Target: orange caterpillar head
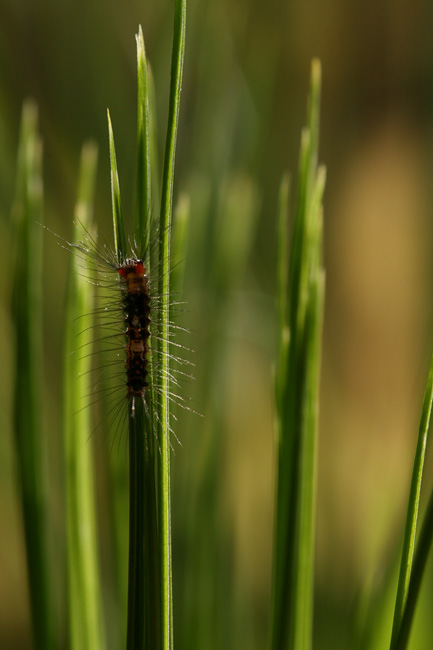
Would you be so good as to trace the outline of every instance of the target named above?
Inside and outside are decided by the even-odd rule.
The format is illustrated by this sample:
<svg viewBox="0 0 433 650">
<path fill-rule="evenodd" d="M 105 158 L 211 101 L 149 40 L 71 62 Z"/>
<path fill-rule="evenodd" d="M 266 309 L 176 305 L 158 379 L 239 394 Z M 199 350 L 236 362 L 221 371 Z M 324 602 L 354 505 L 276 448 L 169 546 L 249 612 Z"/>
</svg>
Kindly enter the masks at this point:
<svg viewBox="0 0 433 650">
<path fill-rule="evenodd" d="M 137 259 L 127 259 L 124 263 L 118 270 L 119 275 L 126 280 L 128 276 L 132 276 L 141 278 L 145 276 L 145 268 L 142 261 Z"/>
</svg>

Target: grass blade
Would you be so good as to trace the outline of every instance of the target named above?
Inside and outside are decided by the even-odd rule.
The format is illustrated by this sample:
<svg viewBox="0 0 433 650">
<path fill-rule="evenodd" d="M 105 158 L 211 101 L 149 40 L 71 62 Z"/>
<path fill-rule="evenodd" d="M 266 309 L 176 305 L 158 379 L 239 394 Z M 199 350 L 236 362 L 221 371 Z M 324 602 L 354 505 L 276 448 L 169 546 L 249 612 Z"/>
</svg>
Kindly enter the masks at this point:
<svg viewBox="0 0 433 650">
<path fill-rule="evenodd" d="M 155 444 L 153 426 L 152 399 L 146 402 L 148 413 L 146 413 L 142 400 L 136 400 L 135 413 L 129 415 L 129 495 L 130 501 L 129 536 L 128 623 L 127 648 L 133 650 L 140 648 L 161 648 L 160 589 L 158 530 L 157 512 L 158 514 Z M 148 84 L 143 36 L 140 28 L 137 38 L 138 114 L 137 197 L 138 201 L 136 225 L 137 238 L 140 248 L 146 255 L 145 263 L 148 273 L 150 260 L 149 244 L 151 223 L 151 165 L 150 154 Z M 152 356 L 148 360 L 149 368 L 147 392 L 153 390 Z"/>
<path fill-rule="evenodd" d="M 154 214 L 160 214 L 160 174 L 158 148 L 158 131 L 156 101 L 154 82 L 151 65 L 147 62 L 148 99 L 149 107 L 150 161 L 151 169 L 152 203 Z"/>
<path fill-rule="evenodd" d="M 91 367 L 92 355 L 76 353 L 77 348 L 91 345 L 93 336 L 93 287 L 82 276 L 82 263 L 75 255 L 71 261 L 68 286 L 65 331 L 66 329 L 64 368 L 64 424 L 66 467 L 68 600 L 69 610 L 69 643 L 72 650 L 103 650 L 105 646 L 102 621 L 97 542 L 92 448 L 90 443 L 92 434 L 91 415 L 85 396 L 88 391 L 88 378 Z M 82 228 L 94 236 L 91 219 L 98 150 L 92 145 L 83 146 L 76 215 Z"/>
<path fill-rule="evenodd" d="M 401 629 L 408 601 L 408 596 L 411 589 L 411 578 L 413 563 L 420 497 L 428 433 L 430 424 L 433 400 L 433 356 L 432 358 L 424 398 L 412 476 L 403 546 L 396 600 L 390 650 L 402 649 L 406 647 L 408 637 L 411 615 L 407 615 L 404 629 Z M 429 518 L 426 518 L 427 525 L 425 536 L 428 537 L 429 523 Z M 421 564 L 417 565 L 417 582 L 420 581 L 419 569 Z M 411 611 L 414 606 L 414 602 L 411 597 Z M 423 543 L 425 543 L 423 535 Z"/>
<path fill-rule="evenodd" d="M 404 650 L 407 646 L 410 631 L 414 613 L 428 557 L 433 541 L 433 493 L 432 491 L 428 504 L 415 553 L 409 587 L 407 595 L 406 606 L 402 618 L 399 634 L 395 646 L 397 650 Z"/>
<path fill-rule="evenodd" d="M 50 650 L 58 647 L 55 625 L 54 602 L 49 571 L 48 548 L 48 498 L 46 478 L 46 443 L 41 414 L 42 392 L 42 228 L 36 222 L 42 223 L 42 145 L 37 132 L 37 107 L 29 101 L 23 108 L 18 159 L 16 195 L 12 214 L 15 228 L 16 260 L 12 310 L 16 331 L 15 355 L 16 359 L 14 422 L 18 477 L 23 517 L 31 610 L 35 649 L 40 650 Z"/>
<path fill-rule="evenodd" d="M 276 397 L 278 440 L 278 459 L 276 495 L 271 634 L 271 650 L 286 648 L 293 650 L 308 650 L 311 646 L 314 579 L 316 439 L 318 420 L 318 384 L 320 368 L 324 291 L 324 273 L 322 267 L 322 199 L 325 182 L 324 168 L 317 168 L 321 73 L 319 61 L 313 61 L 309 102 L 308 123 L 302 134 L 299 171 L 298 193 L 289 263 L 286 240 L 280 241 L 277 263 L 279 312 L 279 341 L 276 377 Z M 279 236 L 287 238 L 288 192 L 288 181 L 283 179 L 280 195 L 279 214 Z"/>
<path fill-rule="evenodd" d="M 144 412 L 143 401 L 137 401 L 135 415 L 130 415 L 129 424 L 130 486 L 130 537 L 129 560 L 128 601 L 128 635 L 127 648 L 133 650 L 144 648 L 160 648 L 159 581 L 158 549 L 157 534 L 155 480 L 155 466 L 153 436 L 153 430 L 149 435 L 145 435 L 147 417 Z"/>
<path fill-rule="evenodd" d="M 186 0 L 175 0 L 170 96 L 162 186 L 160 220 L 160 252 L 161 274 L 159 293 L 162 298 L 162 312 L 160 336 L 160 350 L 163 361 L 161 371 L 162 376 L 161 397 L 158 418 L 159 441 L 161 448 L 158 471 L 159 475 L 159 507 L 161 582 L 162 587 L 161 600 L 162 650 L 168 650 L 173 647 L 173 629 L 171 533 L 170 459 L 169 388 L 169 290 L 169 273 L 174 169 L 177 129 L 179 114 L 181 87 L 185 42 Z"/>
<path fill-rule="evenodd" d="M 113 131 L 109 111 L 107 110 L 109 134 L 110 163 L 113 220 L 114 238 L 115 250 L 118 260 L 124 259 L 127 254 L 127 245 L 121 207 L 120 187 L 119 181 Z"/>
<path fill-rule="evenodd" d="M 149 618 L 151 599 L 145 599 L 146 579 L 146 559 L 150 550 L 146 541 L 145 509 L 146 481 L 144 420 L 141 401 L 137 400 L 135 412 L 129 415 L 129 542 L 128 565 L 127 639 L 126 644 L 128 650 L 136 650 L 146 647 L 159 647 L 145 644 L 146 634 L 151 634 L 153 619 Z M 137 38 L 138 95 L 137 108 L 138 113 L 137 128 L 138 147 L 137 154 L 137 230 L 138 244 L 143 245 L 148 239 L 147 220 L 149 216 L 148 203 L 150 201 L 149 176 L 148 118 L 146 80 L 141 77 L 146 74 L 144 44 L 140 28 Z M 109 131 L 113 226 L 115 250 L 118 261 L 122 262 L 127 256 L 127 244 L 121 206 L 121 202 L 114 139 L 109 111 L 107 111 Z"/>
<path fill-rule="evenodd" d="M 149 244 L 152 193 L 151 178 L 150 139 L 150 118 L 147 67 L 143 35 L 141 25 L 136 36 L 137 46 L 137 83 L 138 89 L 137 112 L 137 238 L 140 251 L 147 251 Z"/>
</svg>

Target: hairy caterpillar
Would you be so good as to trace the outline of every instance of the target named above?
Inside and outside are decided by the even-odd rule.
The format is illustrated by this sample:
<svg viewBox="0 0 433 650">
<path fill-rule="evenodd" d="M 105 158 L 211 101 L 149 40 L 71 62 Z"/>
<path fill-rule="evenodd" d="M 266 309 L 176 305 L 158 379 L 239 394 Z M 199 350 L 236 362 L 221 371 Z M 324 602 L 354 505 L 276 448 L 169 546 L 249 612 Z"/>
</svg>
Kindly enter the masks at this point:
<svg viewBox="0 0 433 650">
<path fill-rule="evenodd" d="M 100 333 L 93 338 L 104 358 L 94 369 L 100 375 L 89 392 L 90 404 L 101 401 L 108 402 L 108 428 L 121 433 L 128 415 L 135 417 L 137 401 L 142 402 L 148 423 L 156 435 L 158 418 L 158 405 L 163 389 L 161 359 L 164 354 L 159 345 L 161 338 L 159 324 L 165 308 L 170 310 L 168 344 L 170 361 L 177 367 L 170 367 L 169 376 L 170 387 L 167 397 L 171 404 L 190 410 L 186 399 L 178 394 L 181 379 L 192 379 L 191 375 L 181 368 L 186 365 L 193 366 L 192 362 L 173 352 L 174 348 L 183 352 L 192 350 L 173 340 L 178 332 L 189 331 L 173 321 L 174 314 L 183 303 L 170 298 L 167 307 L 163 307 L 162 297 L 158 294 L 159 278 L 159 264 L 153 261 L 157 240 L 142 255 L 137 252 L 136 245 L 130 245 L 128 255 L 120 260 L 106 242 L 102 243 L 81 225 L 76 225 L 80 240 L 69 242 L 59 237 L 62 247 L 79 256 L 82 262 L 83 276 L 95 286 L 97 305 L 93 313 L 95 322 L 93 327 Z M 168 430 L 177 438 L 168 422 Z M 87 349 L 76 352 L 87 355 Z"/>
</svg>

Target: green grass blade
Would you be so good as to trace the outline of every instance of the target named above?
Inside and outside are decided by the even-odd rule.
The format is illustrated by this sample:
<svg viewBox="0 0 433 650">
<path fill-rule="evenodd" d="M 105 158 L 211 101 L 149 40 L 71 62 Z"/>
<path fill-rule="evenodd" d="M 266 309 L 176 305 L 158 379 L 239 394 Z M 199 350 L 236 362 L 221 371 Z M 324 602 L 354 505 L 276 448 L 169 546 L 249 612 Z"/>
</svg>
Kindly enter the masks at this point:
<svg viewBox="0 0 433 650">
<path fill-rule="evenodd" d="M 403 619 L 407 604 L 411 581 L 419 507 L 422 480 L 425 458 L 427 439 L 430 423 L 433 399 L 433 357 L 432 357 L 427 384 L 425 392 L 413 469 L 404 537 L 401 562 L 397 592 L 391 641 L 390 650 L 406 648 L 406 644 L 400 637 Z M 409 619 L 405 626 L 404 634 L 407 642 Z"/>
<path fill-rule="evenodd" d="M 153 425 L 152 399 L 146 402 L 147 414 L 142 400 L 136 400 L 134 413 L 129 414 L 129 556 L 127 649 L 133 650 L 140 648 L 161 648 L 160 588 L 158 530 L 158 495 L 156 471 L 155 444 Z M 150 260 L 149 242 L 151 223 L 151 172 L 149 124 L 148 82 L 143 37 L 141 27 L 137 39 L 138 117 L 137 196 L 138 201 L 136 223 L 137 238 L 140 248 L 146 255 L 147 273 Z M 148 392 L 152 393 L 153 387 L 152 357 L 148 356 Z"/>
<path fill-rule="evenodd" d="M 324 273 L 321 267 L 322 229 L 322 216 L 321 203 L 325 181 L 324 168 L 318 171 L 317 185 L 311 208 L 315 216 L 313 223 L 314 228 L 310 234 L 311 248 L 310 282 L 308 304 L 305 325 L 305 381 L 301 439 L 299 459 L 300 475 L 297 495 L 299 506 L 298 524 L 299 536 L 297 543 L 297 556 L 295 564 L 296 592 L 295 603 L 294 648 L 305 649 L 312 648 L 314 585 L 315 515 L 316 495 L 316 455 L 318 423 L 318 404 L 324 298 Z"/>
<path fill-rule="evenodd" d="M 277 357 L 277 367 L 275 376 L 276 386 L 276 398 L 277 408 L 281 413 L 283 406 L 282 402 L 283 398 L 285 378 L 282 369 L 286 367 L 289 342 L 290 338 L 290 331 L 288 321 L 288 281 L 287 272 L 289 261 L 289 176 L 285 175 L 282 180 L 280 186 L 278 209 L 277 236 L 277 303 L 279 327 L 279 331 Z"/>
<path fill-rule="evenodd" d="M 69 643 L 72 650 L 102 650 L 105 646 L 102 622 L 98 559 L 92 447 L 91 442 L 92 429 L 90 408 L 87 403 L 88 384 L 92 355 L 82 353 L 82 349 L 90 350 L 93 339 L 93 313 L 94 306 L 92 285 L 82 277 L 82 261 L 75 256 L 71 260 L 68 285 L 65 329 L 64 386 L 64 423 L 66 470 L 68 600 L 69 610 Z M 94 236 L 91 219 L 97 160 L 97 149 L 90 144 L 83 147 L 81 163 L 76 216 L 84 230 Z"/>
<path fill-rule="evenodd" d="M 148 250 L 150 231 L 151 205 L 152 198 L 150 146 L 150 121 L 148 81 L 145 49 L 142 30 L 140 25 L 136 38 L 137 44 L 137 84 L 138 88 L 137 119 L 137 241 L 141 254 Z"/>
<path fill-rule="evenodd" d="M 125 258 L 127 254 L 127 245 L 121 207 L 120 186 L 119 181 L 113 131 L 109 111 L 107 111 L 109 134 L 110 165 L 111 175 L 111 184 L 112 204 L 113 218 L 114 240 L 116 254 L 119 261 Z"/>
<path fill-rule="evenodd" d="M 150 153 L 152 196 L 152 203 L 154 214 L 160 214 L 160 174 L 158 148 L 158 129 L 157 118 L 156 99 L 152 68 L 149 62 L 147 62 L 148 99 L 149 107 L 150 148 Z"/>
<path fill-rule="evenodd" d="M 287 271 L 289 263 L 289 199 L 290 185 L 289 176 L 285 175 L 281 181 L 278 205 L 277 244 L 277 300 L 280 332 L 287 324 L 287 295 L 288 291 L 287 286 Z"/>
<path fill-rule="evenodd" d="M 186 10 L 186 0 L 175 0 L 175 9 L 173 39 L 169 109 L 163 174 L 161 200 L 161 235 L 165 235 L 163 230 L 168 228 L 171 222 L 176 141 L 180 106 L 180 100 L 185 44 Z M 167 234 L 161 246 L 163 260 L 167 253 L 165 249 L 166 243 L 165 239 L 169 242 Z"/>
<path fill-rule="evenodd" d="M 160 253 L 161 275 L 159 290 L 162 302 L 162 312 L 160 336 L 161 340 L 160 349 L 162 361 L 161 374 L 162 378 L 160 408 L 158 418 L 159 441 L 161 449 L 159 459 L 159 509 L 161 578 L 162 592 L 161 596 L 162 648 L 166 650 L 173 647 L 173 629 L 171 533 L 170 459 L 169 400 L 169 294 L 170 289 L 169 282 L 170 249 L 175 153 L 185 42 L 186 0 L 175 0 L 170 96 L 162 186 L 160 221 Z"/>
<path fill-rule="evenodd" d="M 141 253 L 145 258 L 146 270 L 148 277 L 153 264 L 158 265 L 157 255 L 159 251 L 151 251 L 150 240 L 153 225 L 152 216 L 152 177 L 154 173 L 154 166 L 152 158 L 157 155 L 152 143 L 152 127 L 154 120 L 153 110 L 154 106 L 152 94 L 153 87 L 146 59 L 144 41 L 141 26 L 136 37 L 137 47 L 137 77 L 138 89 L 137 122 L 138 126 L 137 137 L 137 197 L 138 207 L 136 217 L 136 225 L 137 239 Z M 151 455 L 154 453 L 154 445 L 150 435 L 153 418 L 152 405 L 154 400 L 150 399 L 148 406 L 150 411 L 148 420 L 144 420 L 148 435 Z M 149 387 L 148 392 L 153 393 L 153 369 L 152 354 L 148 358 Z M 149 340 L 150 349 L 153 341 Z M 156 557 L 151 561 L 157 561 Z"/>
<path fill-rule="evenodd" d="M 143 429 L 138 425 L 142 424 L 141 407 L 137 411 L 137 418 L 131 415 L 129 419 L 129 560 L 128 583 L 128 615 L 127 646 L 128 650 L 139 650 L 145 648 L 146 623 L 148 619 L 148 610 L 146 610 L 145 587 L 145 555 L 144 541 L 145 535 L 144 506 L 145 490 L 144 467 L 144 440 Z"/>
<path fill-rule="evenodd" d="M 271 628 L 271 649 L 310 650 L 312 642 L 312 625 L 314 574 L 316 444 L 318 421 L 318 398 L 324 295 L 324 276 L 321 259 L 322 243 L 322 199 L 325 181 L 324 169 L 317 167 L 321 76 L 319 61 L 313 61 L 309 102 L 308 123 L 302 134 L 299 169 L 298 194 L 290 252 L 290 259 L 287 263 L 287 240 L 279 241 L 277 265 L 279 312 L 279 337 L 276 384 L 278 465 L 277 470 Z M 280 192 L 279 213 L 279 237 L 287 238 L 288 190 L 287 181 L 283 181 Z"/>
<path fill-rule="evenodd" d="M 404 650 L 407 646 L 414 613 L 428 557 L 433 541 L 433 491 L 432 491 L 424 518 L 417 545 L 415 552 L 406 604 L 402 618 L 399 635 L 395 646 L 396 650 Z"/>
<path fill-rule="evenodd" d="M 143 648 L 157 649 L 161 647 L 159 579 L 156 496 L 155 490 L 156 486 L 153 430 L 147 436 L 146 431 L 147 416 L 144 411 L 144 403 L 139 399 L 136 403 L 135 415 L 130 414 L 129 423 L 130 488 L 130 535 L 128 595 L 128 633 L 127 646 L 128 650 L 135 650 Z"/>
<path fill-rule="evenodd" d="M 16 195 L 12 214 L 15 228 L 16 266 L 14 281 L 12 310 L 16 337 L 15 350 L 16 362 L 14 422 L 18 477 L 23 516 L 30 599 L 35 649 L 40 650 L 49 650 L 59 647 L 56 638 L 54 600 L 49 570 L 48 549 L 48 506 L 46 442 L 41 413 L 42 391 L 42 229 L 39 225 L 42 221 L 42 145 L 37 132 L 37 107 L 28 101 L 23 108 L 18 160 Z"/>
</svg>

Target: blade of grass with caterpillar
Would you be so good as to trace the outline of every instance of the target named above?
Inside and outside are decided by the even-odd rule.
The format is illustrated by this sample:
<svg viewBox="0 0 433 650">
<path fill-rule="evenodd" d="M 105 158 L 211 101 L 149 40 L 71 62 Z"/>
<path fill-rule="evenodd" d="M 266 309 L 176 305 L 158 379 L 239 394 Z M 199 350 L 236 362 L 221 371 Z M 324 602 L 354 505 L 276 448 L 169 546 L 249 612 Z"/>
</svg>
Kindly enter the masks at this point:
<svg viewBox="0 0 433 650">
<path fill-rule="evenodd" d="M 158 567 L 159 567 L 157 517 L 157 506 L 153 430 L 151 417 L 145 417 L 143 400 L 136 400 L 134 413 L 131 408 L 128 415 L 129 429 L 129 544 L 128 579 L 127 640 L 127 650 L 135 650 L 139 648 L 160 648 L 159 582 Z M 146 68 L 142 35 L 138 34 L 137 49 L 139 84 L 138 96 L 137 213 L 137 243 L 147 245 L 148 240 L 149 216 L 148 203 L 150 199 L 148 171 L 150 167 L 148 163 L 149 152 L 148 139 L 147 91 L 142 76 Z M 122 211 L 113 132 L 109 118 L 109 131 L 114 238 L 116 255 L 119 262 L 127 257 L 126 239 Z"/>
</svg>

